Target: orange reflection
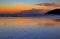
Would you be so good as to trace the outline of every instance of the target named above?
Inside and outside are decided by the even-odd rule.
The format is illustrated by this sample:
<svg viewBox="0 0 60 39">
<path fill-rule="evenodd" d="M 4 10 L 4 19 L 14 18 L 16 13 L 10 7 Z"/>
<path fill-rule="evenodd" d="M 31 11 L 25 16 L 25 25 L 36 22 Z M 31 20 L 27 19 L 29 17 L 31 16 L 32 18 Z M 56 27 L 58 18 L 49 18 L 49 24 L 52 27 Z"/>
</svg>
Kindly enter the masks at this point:
<svg viewBox="0 0 60 39">
<path fill-rule="evenodd" d="M 34 18 L 16 18 L 18 19 L 14 18 L 10 18 L 8 19 L 0 19 L 0 25 L 5 25 L 3 24 L 8 25 L 15 25 L 19 26 L 17 25 L 22 26 L 35 26 L 48 25 L 60 25 L 60 21 L 55 21 L 54 19 L 42 18 L 36 18 L 38 19 Z"/>
</svg>

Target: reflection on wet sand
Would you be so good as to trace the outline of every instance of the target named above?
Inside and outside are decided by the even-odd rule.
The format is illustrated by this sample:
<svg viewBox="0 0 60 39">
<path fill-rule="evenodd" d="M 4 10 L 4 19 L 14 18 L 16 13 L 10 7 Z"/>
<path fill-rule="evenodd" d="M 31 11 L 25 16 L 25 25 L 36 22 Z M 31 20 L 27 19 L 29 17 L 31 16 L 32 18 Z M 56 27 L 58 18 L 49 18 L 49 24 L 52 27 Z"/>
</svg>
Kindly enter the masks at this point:
<svg viewBox="0 0 60 39">
<path fill-rule="evenodd" d="M 60 25 L 60 19 L 56 19 L 48 18 L 13 18 L 7 19 L 9 18 L 3 18 L 5 19 L 0 19 L 0 25 L 16 25 L 25 26 L 30 25 L 35 26 L 40 25 L 38 26 L 43 25 Z"/>
</svg>

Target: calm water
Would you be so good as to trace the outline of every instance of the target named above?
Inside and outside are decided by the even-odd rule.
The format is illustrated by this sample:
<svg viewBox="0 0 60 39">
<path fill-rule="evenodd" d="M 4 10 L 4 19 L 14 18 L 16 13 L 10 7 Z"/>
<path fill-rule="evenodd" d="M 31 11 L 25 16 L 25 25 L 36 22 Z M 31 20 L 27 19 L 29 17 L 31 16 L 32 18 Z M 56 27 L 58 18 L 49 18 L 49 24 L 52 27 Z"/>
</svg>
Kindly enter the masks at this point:
<svg viewBox="0 0 60 39">
<path fill-rule="evenodd" d="M 49 18 L 0 18 L 0 39 L 60 39 L 60 22 L 59 21 L 55 21 L 55 19 Z"/>
</svg>

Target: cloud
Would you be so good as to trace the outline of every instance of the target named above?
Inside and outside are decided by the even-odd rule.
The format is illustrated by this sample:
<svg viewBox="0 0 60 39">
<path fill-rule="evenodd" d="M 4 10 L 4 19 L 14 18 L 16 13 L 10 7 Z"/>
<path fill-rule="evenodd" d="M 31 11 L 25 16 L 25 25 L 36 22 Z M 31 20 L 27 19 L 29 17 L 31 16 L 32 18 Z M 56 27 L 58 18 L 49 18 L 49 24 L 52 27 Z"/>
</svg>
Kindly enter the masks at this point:
<svg viewBox="0 0 60 39">
<path fill-rule="evenodd" d="M 39 4 L 35 4 L 32 6 L 36 6 L 37 9 L 41 9 L 50 10 L 58 8 L 60 8 L 60 3 L 43 3 Z"/>
<path fill-rule="evenodd" d="M 59 9 L 60 7 L 60 3 L 43 3 L 39 4 L 34 4 L 33 3 L 32 8 L 37 9 L 41 10 L 39 12 L 43 14 L 50 11 L 55 9 Z"/>
<path fill-rule="evenodd" d="M 51 6 L 60 7 L 60 3 L 44 3 L 42 4 L 36 4 L 34 5 L 45 6 Z"/>
</svg>

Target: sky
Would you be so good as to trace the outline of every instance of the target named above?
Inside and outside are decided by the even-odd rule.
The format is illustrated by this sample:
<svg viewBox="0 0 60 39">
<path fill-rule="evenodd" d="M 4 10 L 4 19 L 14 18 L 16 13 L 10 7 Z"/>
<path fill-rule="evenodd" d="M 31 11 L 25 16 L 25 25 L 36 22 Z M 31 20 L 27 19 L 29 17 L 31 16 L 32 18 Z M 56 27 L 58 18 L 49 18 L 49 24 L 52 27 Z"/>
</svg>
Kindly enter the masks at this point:
<svg viewBox="0 0 60 39">
<path fill-rule="evenodd" d="M 40 3 L 44 3 L 51 2 L 60 2 L 60 0 L 0 0 L 1 3 L 13 3 L 20 2 L 28 4 Z"/>
<path fill-rule="evenodd" d="M 35 6 L 34 3 L 35 4 L 46 3 L 55 2 L 53 3 L 57 2 L 60 2 L 60 0 L 0 0 L 0 12 L 16 12 L 24 10 L 28 10 L 33 9 L 31 8 Z M 34 7 L 36 8 L 38 7 Z M 33 5 L 34 5 L 34 6 L 33 6 Z"/>
</svg>

